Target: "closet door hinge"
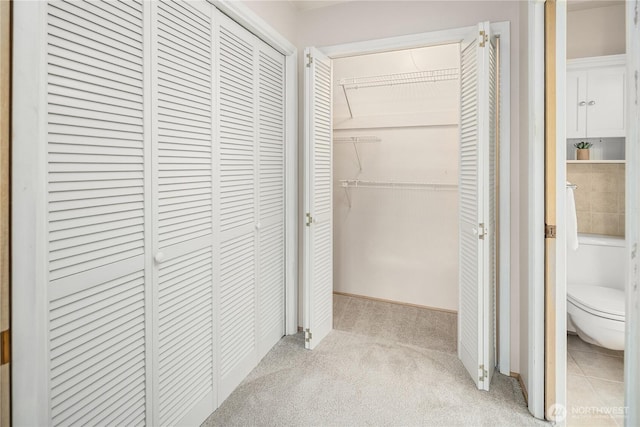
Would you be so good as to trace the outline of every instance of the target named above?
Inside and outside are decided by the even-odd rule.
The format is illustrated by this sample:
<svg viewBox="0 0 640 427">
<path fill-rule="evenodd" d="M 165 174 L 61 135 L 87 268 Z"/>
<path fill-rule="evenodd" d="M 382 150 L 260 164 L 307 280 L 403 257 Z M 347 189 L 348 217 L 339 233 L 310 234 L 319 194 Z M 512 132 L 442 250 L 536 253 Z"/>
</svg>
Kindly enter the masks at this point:
<svg viewBox="0 0 640 427">
<path fill-rule="evenodd" d="M 488 373 L 484 366 L 484 364 L 483 364 L 479 366 L 479 381 L 483 381 L 488 378 Z"/>
<path fill-rule="evenodd" d="M 556 238 L 556 226 L 554 225 L 549 225 L 545 224 L 545 238 Z"/>
<path fill-rule="evenodd" d="M 306 213 L 306 226 L 310 227 L 313 221 L 313 219 L 310 213 Z"/>
<path fill-rule="evenodd" d="M 478 237 L 480 240 L 484 240 L 487 233 L 487 231 L 484 223 L 480 223 L 478 226 Z"/>
<path fill-rule="evenodd" d="M 483 30 L 479 32 L 479 46 L 481 47 L 485 47 L 486 40 L 487 42 L 488 40 L 488 36 L 484 30 Z"/>
<path fill-rule="evenodd" d="M 310 329 L 306 328 L 304 332 L 305 334 L 305 342 L 310 342 L 310 341 L 312 338 L 312 332 L 311 334 Z"/>
<path fill-rule="evenodd" d="M 6 330 L 1 332 L 0 333 L 0 365 L 4 365 L 11 362 L 11 330 Z"/>
<path fill-rule="evenodd" d="M 313 62 L 313 58 L 311 54 L 309 53 L 307 53 L 307 62 L 306 66 L 309 67 L 310 67 Z"/>
</svg>

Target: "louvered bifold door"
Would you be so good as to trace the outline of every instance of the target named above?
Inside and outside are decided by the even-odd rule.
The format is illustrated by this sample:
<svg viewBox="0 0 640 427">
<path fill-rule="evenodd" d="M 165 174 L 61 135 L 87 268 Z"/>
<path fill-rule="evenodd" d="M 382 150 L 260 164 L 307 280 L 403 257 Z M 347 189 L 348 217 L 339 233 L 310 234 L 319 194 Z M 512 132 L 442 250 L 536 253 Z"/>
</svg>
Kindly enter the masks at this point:
<svg viewBox="0 0 640 427">
<path fill-rule="evenodd" d="M 459 275 L 460 285 L 458 354 L 464 365 L 479 389 L 488 390 L 495 361 L 494 349 L 495 232 L 495 110 L 495 70 L 490 72 L 490 67 L 495 65 L 495 50 L 490 54 L 495 45 L 490 42 L 489 22 L 479 24 L 478 30 L 469 36 L 461 45 L 460 166 L 459 192 L 460 196 L 459 238 L 460 258 Z"/>
<path fill-rule="evenodd" d="M 258 255 L 257 318 L 258 352 L 259 359 L 263 357 L 284 334 L 285 247 L 285 214 L 284 205 L 285 197 L 284 178 L 285 121 L 284 88 L 284 56 L 259 40 L 257 53 L 258 69 L 258 174 Z"/>
<path fill-rule="evenodd" d="M 151 422 L 145 417 L 148 400 L 146 359 L 150 341 L 146 333 L 150 319 L 146 301 L 150 281 L 145 269 L 145 242 L 150 237 L 145 218 L 150 208 L 145 196 L 149 183 L 145 178 L 145 159 L 149 154 L 144 123 L 145 55 L 142 2 L 55 2 L 47 4 L 47 142 L 48 161 L 47 186 L 48 208 L 47 234 L 48 238 L 49 400 L 51 425 L 139 425 Z"/>
<path fill-rule="evenodd" d="M 154 381 L 154 425 L 198 425 L 216 408 L 214 359 L 213 240 L 213 152 L 214 115 L 212 7 L 204 1 L 177 2 L 173 1 L 152 2 L 153 84 L 152 94 L 154 213 Z"/>
<path fill-rule="evenodd" d="M 330 59 L 314 48 L 308 48 L 305 54 L 305 207 L 304 278 L 303 288 L 305 343 L 305 348 L 312 349 L 331 331 L 333 323 L 333 300 L 332 191 L 332 64 Z"/>
<path fill-rule="evenodd" d="M 216 38 L 217 132 L 215 156 L 217 165 L 215 192 L 219 204 L 216 209 L 216 232 L 218 276 L 216 280 L 219 304 L 218 320 L 219 336 L 218 358 L 219 398 L 222 402 L 257 363 L 256 310 L 256 289 L 257 249 L 256 245 L 257 209 L 257 130 L 256 109 L 257 97 L 256 68 L 256 39 L 245 29 L 221 13 L 217 13 L 215 27 Z"/>
</svg>

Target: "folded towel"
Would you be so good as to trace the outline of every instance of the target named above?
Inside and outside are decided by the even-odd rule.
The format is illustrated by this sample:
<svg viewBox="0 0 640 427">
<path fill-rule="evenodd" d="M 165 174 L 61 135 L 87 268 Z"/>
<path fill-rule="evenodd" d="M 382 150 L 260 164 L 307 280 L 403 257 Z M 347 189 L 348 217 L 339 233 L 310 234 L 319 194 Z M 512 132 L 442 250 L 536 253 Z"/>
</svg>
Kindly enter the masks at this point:
<svg viewBox="0 0 640 427">
<path fill-rule="evenodd" d="M 569 187 L 570 183 L 567 181 L 566 196 L 566 224 L 567 232 L 566 237 L 567 243 L 567 247 L 575 251 L 578 249 L 579 245 L 578 241 L 578 237 L 577 216 L 575 203 L 574 190 L 572 187 Z"/>
</svg>

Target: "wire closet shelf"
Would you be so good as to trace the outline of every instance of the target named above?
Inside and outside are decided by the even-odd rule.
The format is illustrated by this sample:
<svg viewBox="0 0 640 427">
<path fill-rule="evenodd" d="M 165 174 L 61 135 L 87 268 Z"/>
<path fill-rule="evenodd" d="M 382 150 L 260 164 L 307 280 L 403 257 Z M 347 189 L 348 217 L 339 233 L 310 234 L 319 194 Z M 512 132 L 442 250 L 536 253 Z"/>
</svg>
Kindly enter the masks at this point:
<svg viewBox="0 0 640 427">
<path fill-rule="evenodd" d="M 408 84 L 431 83 L 455 80 L 459 78 L 459 68 L 446 68 L 440 69 L 414 72 L 389 74 L 385 75 L 369 76 L 345 78 L 338 80 L 338 84 L 341 88 L 346 100 L 349 113 L 352 119 L 354 116 L 352 106 L 349 98 L 348 91 L 355 89 L 405 85 Z"/>
<path fill-rule="evenodd" d="M 337 83 L 345 89 L 353 89 L 373 87 L 401 85 L 405 84 L 426 83 L 453 80 L 457 80 L 459 76 L 459 72 L 458 68 L 448 68 L 442 69 L 404 73 L 398 73 L 385 75 L 344 78 L 339 80 Z"/>
<path fill-rule="evenodd" d="M 439 183 L 415 182 L 383 181 L 377 181 L 359 180 L 340 180 L 339 183 L 344 188 L 370 188 L 393 189 L 427 190 L 434 191 L 455 191 L 459 188 L 457 184 Z"/>
</svg>

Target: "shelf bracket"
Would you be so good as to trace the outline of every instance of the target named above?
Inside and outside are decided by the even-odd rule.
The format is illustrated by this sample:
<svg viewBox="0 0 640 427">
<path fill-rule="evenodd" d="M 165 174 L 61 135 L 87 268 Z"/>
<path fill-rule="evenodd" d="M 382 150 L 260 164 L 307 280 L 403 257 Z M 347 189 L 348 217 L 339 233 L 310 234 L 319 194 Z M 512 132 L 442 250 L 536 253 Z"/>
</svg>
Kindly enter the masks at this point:
<svg viewBox="0 0 640 427">
<path fill-rule="evenodd" d="M 360 157 L 357 144 L 360 143 L 375 142 L 379 142 L 380 138 L 372 136 L 366 136 L 362 137 L 356 136 L 349 137 L 335 137 L 333 140 L 334 143 L 340 142 L 345 143 L 350 143 L 353 145 L 360 173 L 363 169 L 362 166 L 361 157 Z"/>
<path fill-rule="evenodd" d="M 341 85 L 347 104 L 348 110 L 349 110 L 350 118 L 353 118 L 353 115 L 352 110 L 347 92 L 344 84 Z"/>
<path fill-rule="evenodd" d="M 362 166 L 361 161 L 358 150 L 357 145 L 357 138 L 353 138 L 352 141 L 352 142 L 357 160 L 359 168 L 359 172 L 362 172 Z"/>
<path fill-rule="evenodd" d="M 345 195 L 347 199 L 349 209 L 351 209 L 352 206 L 351 199 L 348 187 L 348 183 L 346 182 L 342 182 L 342 186 L 345 192 Z"/>
</svg>

